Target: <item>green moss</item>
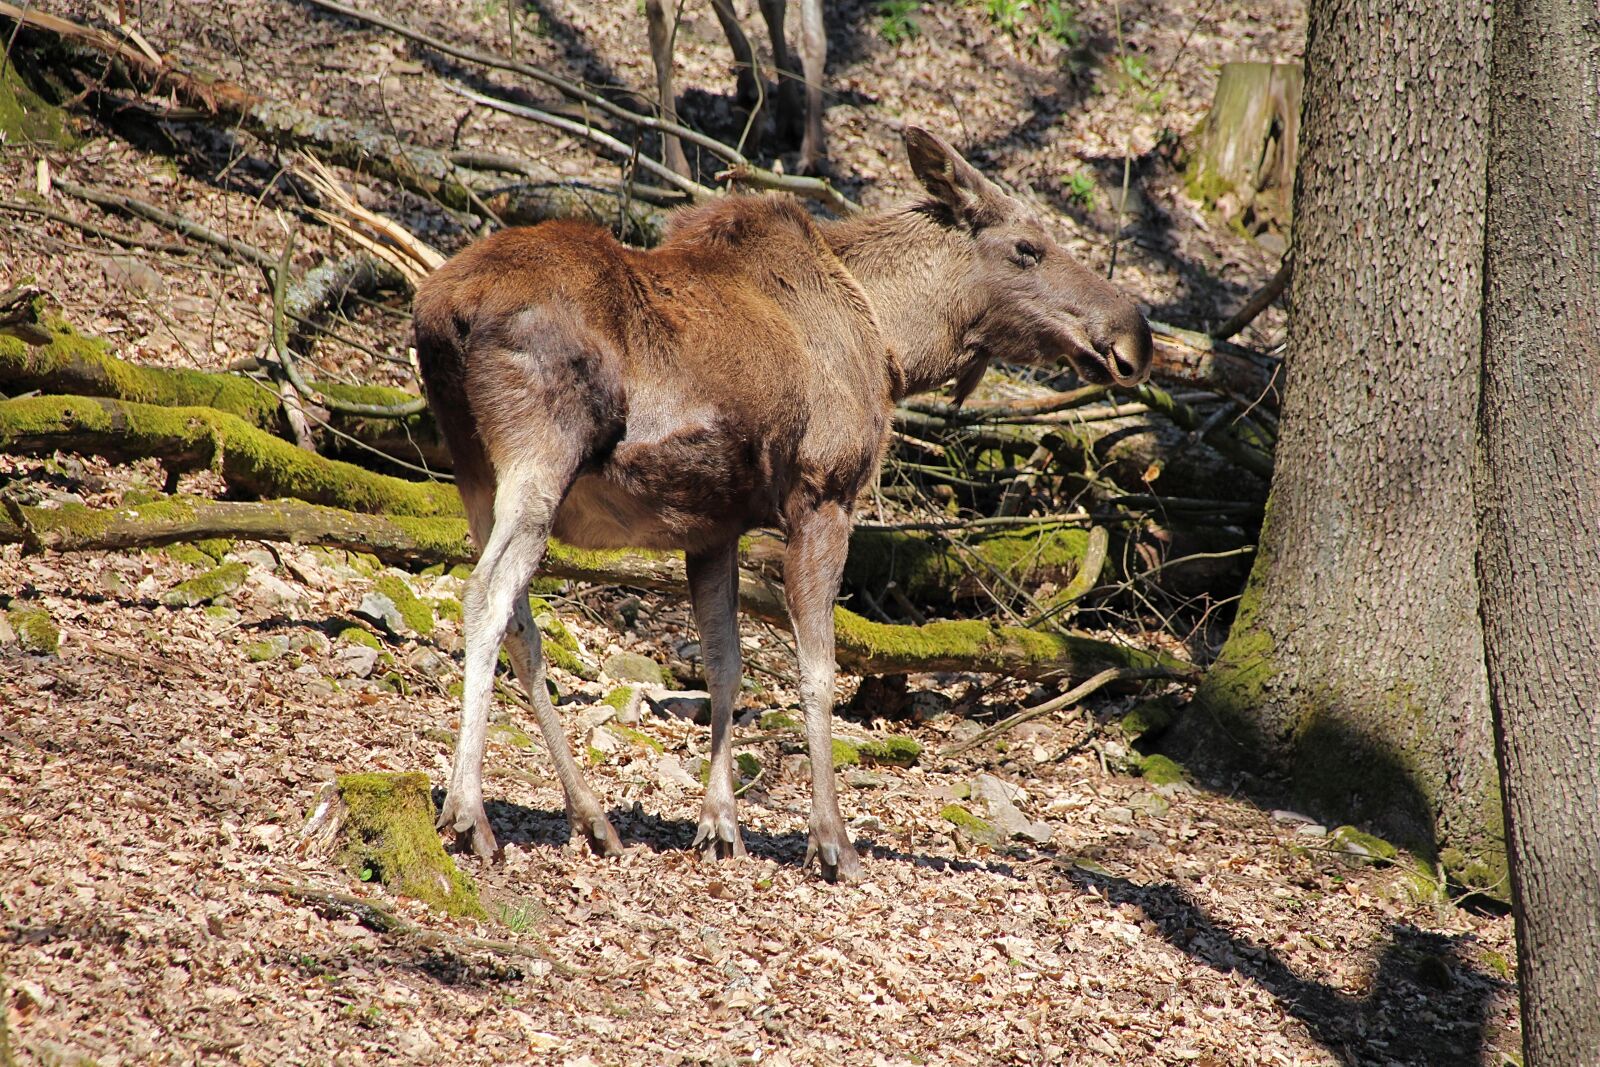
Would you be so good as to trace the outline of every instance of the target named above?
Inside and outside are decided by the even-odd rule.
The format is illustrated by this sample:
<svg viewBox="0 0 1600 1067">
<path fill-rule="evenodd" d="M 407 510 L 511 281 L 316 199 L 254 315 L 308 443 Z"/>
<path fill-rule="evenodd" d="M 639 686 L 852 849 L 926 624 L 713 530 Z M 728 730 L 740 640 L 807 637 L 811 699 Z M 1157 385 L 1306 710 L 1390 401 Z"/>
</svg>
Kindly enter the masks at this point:
<svg viewBox="0 0 1600 1067">
<path fill-rule="evenodd" d="M 450 567 L 447 573 L 452 577 L 464 581 L 468 580 L 471 576 L 473 569 L 472 565 L 464 563 L 459 563 Z"/>
<path fill-rule="evenodd" d="M 626 710 L 633 700 L 634 688 L 630 686 L 620 686 L 608 691 L 599 703 L 610 707 L 619 712 Z"/>
<path fill-rule="evenodd" d="M 228 552 L 233 550 L 235 543 L 232 539 L 224 538 L 210 538 L 193 542 L 194 547 L 200 552 L 215 562 L 220 564 Z"/>
<path fill-rule="evenodd" d="M 1143 757 L 1138 764 L 1140 776 L 1158 786 L 1182 783 L 1186 781 L 1186 777 L 1181 766 L 1171 759 L 1163 755 L 1155 754 Z"/>
<path fill-rule="evenodd" d="M 760 776 L 762 768 L 760 763 L 756 756 L 747 752 L 742 752 L 734 755 L 734 765 L 737 775 L 745 782 L 751 782 Z"/>
<path fill-rule="evenodd" d="M 839 738 L 834 738 L 832 742 L 833 764 L 835 769 L 851 766 L 860 765 L 862 758 L 860 751 L 857 745 Z"/>
<path fill-rule="evenodd" d="M 36 655 L 54 655 L 59 651 L 60 633 L 48 610 L 40 604 L 14 605 L 7 612 L 7 619 L 17 638 L 18 644 L 24 651 Z"/>
<path fill-rule="evenodd" d="M 1380 838 L 1348 825 L 1336 828 L 1330 835 L 1330 841 L 1333 846 L 1351 854 L 1371 859 L 1376 862 L 1385 863 L 1393 861 L 1399 853 L 1395 846 Z"/>
<path fill-rule="evenodd" d="M 179 583 L 162 596 L 162 602 L 169 607 L 179 608 L 208 603 L 237 590 L 245 582 L 249 572 L 248 565 L 241 562 L 235 562 L 221 565 L 195 577 Z"/>
<path fill-rule="evenodd" d="M 288 651 L 289 645 L 288 639 L 283 637 L 274 637 L 250 642 L 245 647 L 246 657 L 251 662 L 265 662 L 277 659 Z"/>
<path fill-rule="evenodd" d="M 460 624 L 463 622 L 464 617 L 462 605 L 459 600 L 449 597 L 443 597 L 432 601 L 433 609 L 438 617 Z"/>
<path fill-rule="evenodd" d="M 398 610 L 407 628 L 422 638 L 432 634 L 435 624 L 433 611 L 427 603 L 419 598 L 404 579 L 395 574 L 383 574 L 373 581 L 373 590 L 391 599 Z"/>
<path fill-rule="evenodd" d="M 760 726 L 763 730 L 790 730 L 799 731 L 803 730 L 803 724 L 784 711 L 770 711 L 761 715 Z"/>
<path fill-rule="evenodd" d="M 873 764 L 884 764 L 905 767 L 911 767 L 921 755 L 922 747 L 915 739 L 901 735 L 891 735 L 880 740 L 869 740 L 857 746 L 860 757 L 867 762 Z"/>
<path fill-rule="evenodd" d="M 365 773 L 341 775 L 337 780 L 340 794 L 349 811 L 346 826 L 347 842 L 340 861 L 353 876 L 365 881 L 379 880 L 393 891 L 419 900 L 455 916 L 486 917 L 471 879 L 459 870 L 444 849 L 434 826 L 435 817 L 429 780 L 425 774 L 413 773 Z"/>
<path fill-rule="evenodd" d="M 535 748 L 537 743 L 533 737 L 525 731 L 515 725 L 507 723 L 498 723 L 491 726 L 489 733 L 490 738 L 513 747 L 524 750 L 531 750 Z"/>
<path fill-rule="evenodd" d="M 1007 530 L 968 539 L 959 548 L 937 534 L 899 531 L 857 530 L 852 534 L 845 574 L 846 586 L 882 590 L 890 580 L 916 603 L 943 603 L 987 595 L 974 575 L 987 579 L 992 568 L 1023 587 L 1049 582 L 1064 586 L 1078 573 L 1090 535 L 1086 529 L 1056 526 L 1038 526 Z"/>
<path fill-rule="evenodd" d="M 1503 981 L 1510 982 L 1513 977 L 1513 971 L 1510 961 L 1502 954 L 1492 949 L 1484 948 L 1481 952 L 1482 960 L 1489 970 Z"/>
<path fill-rule="evenodd" d="M 403 675 L 396 671 L 389 671 L 383 675 L 379 682 L 380 688 L 402 696 L 409 695 L 410 687 Z"/>
<path fill-rule="evenodd" d="M 992 825 L 977 816 L 961 805 L 952 802 L 940 810 L 939 816 L 959 829 L 964 830 L 981 839 L 993 839 L 998 836 Z"/>
<path fill-rule="evenodd" d="M 340 630 L 336 636 L 336 640 L 381 650 L 382 644 L 378 638 L 369 631 L 359 626 L 349 625 Z"/>
<path fill-rule="evenodd" d="M 415 483 L 374 473 L 354 465 L 326 459 L 258 429 L 240 418 L 208 407 L 169 407 L 88 397 L 36 396 L 0 402 L 0 448 L 38 451 L 57 446 L 118 458 L 134 455 L 158 457 L 181 469 L 215 468 L 231 486 L 265 497 L 287 497 L 372 514 L 430 517 L 460 515 L 460 501 L 453 487 L 439 483 Z"/>
<path fill-rule="evenodd" d="M 210 556 L 191 543 L 177 543 L 154 550 L 179 563 L 195 566 L 213 567 L 218 562 Z"/>
<path fill-rule="evenodd" d="M 1130 742 L 1159 734 L 1170 725 L 1174 717 L 1174 711 L 1170 700 L 1162 697 L 1149 700 L 1142 701 L 1120 719 L 1119 726 L 1125 738 Z"/>
<path fill-rule="evenodd" d="M 221 605 L 207 605 L 203 610 L 206 617 L 217 620 L 234 620 L 238 618 L 238 612 L 231 608 Z"/>
<path fill-rule="evenodd" d="M 529 600 L 536 624 L 544 638 L 542 646 L 547 662 L 576 676 L 589 680 L 598 679 L 598 672 L 580 657 L 578 640 L 559 618 L 552 607 L 541 598 L 534 597 Z"/>
<path fill-rule="evenodd" d="M 76 143 L 61 108 L 45 101 L 24 82 L 14 62 L 6 62 L 0 72 L 0 143 L 16 148 L 39 143 L 51 144 L 64 148 L 73 147 Z"/>
<path fill-rule="evenodd" d="M 636 729 L 616 723 L 610 723 L 605 728 L 620 738 L 658 754 L 665 754 L 665 747 L 654 738 Z"/>
</svg>

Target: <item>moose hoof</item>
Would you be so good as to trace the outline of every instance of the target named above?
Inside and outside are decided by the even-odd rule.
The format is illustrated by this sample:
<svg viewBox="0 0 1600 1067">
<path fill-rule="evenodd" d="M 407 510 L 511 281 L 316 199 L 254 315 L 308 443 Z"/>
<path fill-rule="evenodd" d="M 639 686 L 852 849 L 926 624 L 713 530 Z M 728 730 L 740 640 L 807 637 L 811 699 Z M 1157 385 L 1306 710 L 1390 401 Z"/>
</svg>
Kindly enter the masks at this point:
<svg viewBox="0 0 1600 1067">
<path fill-rule="evenodd" d="M 496 860 L 501 853 L 481 799 L 473 802 L 462 802 L 457 800 L 456 794 L 452 792 L 446 798 L 435 825 L 441 832 L 452 831 L 456 834 L 456 847 L 462 848 L 470 845 L 471 850 L 483 860 L 489 862 Z"/>
<path fill-rule="evenodd" d="M 715 861 L 731 858 L 741 858 L 747 855 L 738 824 L 732 813 L 715 813 L 707 811 L 702 814 L 695 837 L 690 847 L 698 850 L 705 861 Z"/>
<path fill-rule="evenodd" d="M 603 857 L 617 857 L 623 854 L 624 848 L 618 836 L 606 817 L 602 814 L 597 813 L 591 816 L 569 816 L 569 821 L 572 831 L 572 836 L 576 840 L 580 833 L 587 842 L 592 854 Z"/>
<path fill-rule="evenodd" d="M 818 864 L 820 873 L 826 881 L 852 883 L 861 880 L 860 858 L 841 827 L 833 833 L 812 829 L 809 836 L 805 864 L 808 868 L 814 859 Z"/>
</svg>

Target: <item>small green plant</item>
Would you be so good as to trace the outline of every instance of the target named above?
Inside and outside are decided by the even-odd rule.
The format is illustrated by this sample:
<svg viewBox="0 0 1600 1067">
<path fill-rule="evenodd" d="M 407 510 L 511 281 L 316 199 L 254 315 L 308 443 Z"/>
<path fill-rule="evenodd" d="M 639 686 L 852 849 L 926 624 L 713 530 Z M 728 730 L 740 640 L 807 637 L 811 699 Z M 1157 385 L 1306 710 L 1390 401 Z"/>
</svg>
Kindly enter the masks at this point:
<svg viewBox="0 0 1600 1067">
<path fill-rule="evenodd" d="M 541 923 L 546 916 L 546 910 L 536 902 L 528 901 L 519 901 L 514 903 L 500 903 L 497 907 L 498 916 L 503 925 L 514 932 L 522 933 L 533 929 Z"/>
<path fill-rule="evenodd" d="M 1061 180 L 1064 192 L 1068 198 L 1083 208 L 1088 209 L 1093 207 L 1095 200 L 1096 182 L 1092 174 L 1081 169 L 1071 174 L 1062 176 Z"/>
<path fill-rule="evenodd" d="M 1014 36 L 1022 29 L 1024 16 L 1031 6 L 1031 0 L 984 0 L 984 11 L 994 25 L 999 29 Z"/>
<path fill-rule="evenodd" d="M 920 8 L 920 0 L 879 0 L 878 9 L 878 33 L 886 42 L 897 45 L 919 34 L 919 26 L 914 17 Z"/>
<path fill-rule="evenodd" d="M 1136 53 L 1124 53 L 1119 57 L 1118 64 L 1123 75 L 1134 85 L 1147 91 L 1155 89 L 1156 79 L 1149 71 L 1146 57 Z"/>
<path fill-rule="evenodd" d="M 1041 10 L 1043 17 L 1043 33 L 1066 48 L 1075 49 L 1081 46 L 1083 37 L 1082 27 L 1078 23 L 1075 10 L 1061 0 L 1047 0 Z"/>
</svg>

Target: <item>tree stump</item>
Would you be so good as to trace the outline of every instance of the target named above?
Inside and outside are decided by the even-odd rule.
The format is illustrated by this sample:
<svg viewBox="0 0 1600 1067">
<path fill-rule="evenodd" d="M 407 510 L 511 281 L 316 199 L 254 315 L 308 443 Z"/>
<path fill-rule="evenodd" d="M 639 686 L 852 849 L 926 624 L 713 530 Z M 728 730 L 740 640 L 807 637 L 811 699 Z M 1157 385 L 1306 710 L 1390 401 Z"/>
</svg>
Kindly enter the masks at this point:
<svg viewBox="0 0 1600 1067">
<path fill-rule="evenodd" d="M 1217 209 L 1229 222 L 1236 222 L 1254 234 L 1270 228 L 1286 233 L 1291 220 L 1293 187 L 1297 160 L 1303 79 L 1301 66 L 1253 62 L 1225 63 L 1220 74 L 1210 111 L 1191 135 L 1187 162 L 1187 187 L 1192 196 Z"/>
<path fill-rule="evenodd" d="M 484 917 L 472 879 L 459 870 L 443 847 L 435 827 L 435 813 L 429 780 L 422 772 L 401 773 L 359 773 L 342 775 L 324 788 L 301 835 L 299 850 L 330 855 L 358 881 L 379 881 L 399 895 L 412 897 L 456 917 Z"/>
</svg>

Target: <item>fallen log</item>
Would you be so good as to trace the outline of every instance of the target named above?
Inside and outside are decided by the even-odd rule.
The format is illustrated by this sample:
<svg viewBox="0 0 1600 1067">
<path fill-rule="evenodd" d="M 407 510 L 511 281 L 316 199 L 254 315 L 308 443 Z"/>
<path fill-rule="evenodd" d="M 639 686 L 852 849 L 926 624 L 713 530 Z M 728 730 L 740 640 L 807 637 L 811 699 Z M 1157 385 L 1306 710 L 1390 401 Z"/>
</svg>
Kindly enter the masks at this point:
<svg viewBox="0 0 1600 1067">
<path fill-rule="evenodd" d="M 464 520 L 448 516 L 418 517 L 358 514 L 288 499 L 243 504 L 190 497 L 164 498 L 111 509 L 29 507 L 5 497 L 5 515 L 0 518 L 0 543 L 20 543 L 36 550 L 65 551 L 124 550 L 220 536 L 323 546 L 370 552 L 383 561 L 408 565 L 461 562 L 475 558 Z M 1079 679 L 1110 668 L 1189 670 L 1171 657 L 1084 635 L 1036 631 L 978 620 L 934 622 L 916 626 L 874 623 L 847 609 L 835 608 L 837 655 L 842 666 L 866 675 L 946 671 L 1002 674 L 1031 679 Z M 583 551 L 552 541 L 541 571 L 544 576 L 681 593 L 688 587 L 681 555 L 624 551 Z M 747 572 L 740 574 L 740 607 L 755 618 L 786 628 L 789 624 L 781 587 Z"/>
<path fill-rule="evenodd" d="M 80 396 L 35 396 L 0 402 L 0 451 L 32 455 L 49 454 L 57 450 L 97 455 L 123 462 L 155 457 L 170 471 L 215 470 L 233 487 L 261 497 L 287 497 L 365 512 L 404 516 L 460 516 L 460 499 L 451 485 L 435 482 L 409 482 L 308 452 L 237 417 L 209 407 L 189 406 L 170 407 Z"/>
<path fill-rule="evenodd" d="M 97 397 L 168 407 L 208 407 L 239 418 L 254 427 L 275 435 L 289 433 L 279 396 L 267 386 L 242 375 L 141 366 L 115 357 L 103 341 L 78 333 L 62 321 L 45 318 L 50 341 L 36 348 L 0 336 L 0 393 L 14 394 L 26 392 Z M 429 413 L 425 411 L 397 420 L 331 413 L 310 407 L 321 423 L 310 430 L 319 453 L 347 458 L 354 450 L 342 433 L 375 450 L 404 459 L 418 459 L 436 469 L 450 469 L 448 452 Z M 356 386 L 314 380 L 317 391 L 357 404 L 392 405 L 415 399 L 414 395 L 398 389 L 377 385 Z M 302 300 L 319 296 L 330 282 L 324 275 L 312 280 L 309 274 Z"/>
</svg>

